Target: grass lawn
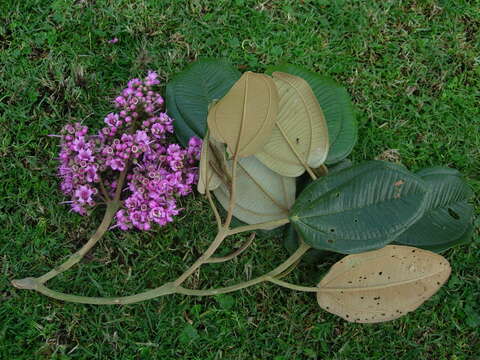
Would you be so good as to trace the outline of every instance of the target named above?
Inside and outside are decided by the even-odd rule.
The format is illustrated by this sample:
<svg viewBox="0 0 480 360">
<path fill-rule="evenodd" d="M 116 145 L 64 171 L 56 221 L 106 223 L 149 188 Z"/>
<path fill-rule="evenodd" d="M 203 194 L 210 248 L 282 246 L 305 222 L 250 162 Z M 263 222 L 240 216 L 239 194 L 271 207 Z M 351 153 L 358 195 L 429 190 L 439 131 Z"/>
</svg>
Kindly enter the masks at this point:
<svg viewBox="0 0 480 360">
<path fill-rule="evenodd" d="M 98 128 L 110 110 L 112 98 L 131 77 L 144 75 L 148 69 L 157 70 L 165 81 L 196 58 L 225 57 L 241 70 L 263 71 L 267 66 L 285 61 L 305 66 L 345 84 L 355 103 L 359 125 L 359 140 L 352 157 L 356 162 L 372 159 L 390 149 L 397 149 L 403 163 L 413 171 L 432 165 L 452 166 L 464 173 L 478 197 L 480 187 L 480 2 L 459 0 L 430 1 L 220 0 L 215 1 L 95 0 L 1 0 L 0 7 L 0 359 L 371 359 L 440 360 L 480 359 L 480 252 L 479 221 L 471 244 L 446 252 L 453 269 L 449 282 L 417 311 L 390 323 L 372 325 L 350 324 L 319 309 L 313 294 L 299 293 L 265 283 L 230 295 L 201 298 L 176 295 L 127 306 L 100 307 L 65 303 L 10 286 L 10 279 L 42 274 L 60 261 L 80 246 L 101 221 L 102 208 L 87 219 L 69 212 L 58 189 L 56 173 L 57 140 L 46 135 L 58 132 L 66 122 L 81 121 Z M 146 233 L 111 231 L 80 265 L 48 283 L 57 290 L 92 296 L 126 295 L 150 288 L 176 277 L 199 256 L 215 235 L 215 223 L 206 201 L 196 193 L 183 202 L 185 210 L 174 224 Z M 244 255 L 227 265 L 215 264 L 205 266 L 185 284 L 199 289 L 232 284 L 271 270 L 288 256 L 278 237 L 260 237 Z M 301 265 L 291 276 L 292 280 L 308 285 L 316 284 L 335 259 L 316 267 Z M 234 238 L 220 251 L 227 253 L 234 243 Z M 476 198 L 476 214 L 480 214 L 480 201 Z M 115 45 L 107 42 L 116 36 L 120 40 Z"/>
</svg>

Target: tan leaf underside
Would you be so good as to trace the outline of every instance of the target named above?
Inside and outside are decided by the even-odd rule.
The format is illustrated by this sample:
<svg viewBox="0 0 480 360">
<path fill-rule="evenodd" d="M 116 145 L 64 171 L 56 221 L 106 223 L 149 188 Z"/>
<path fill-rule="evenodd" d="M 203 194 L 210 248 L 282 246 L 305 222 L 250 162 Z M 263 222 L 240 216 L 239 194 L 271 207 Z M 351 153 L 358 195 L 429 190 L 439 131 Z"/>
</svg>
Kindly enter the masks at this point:
<svg viewBox="0 0 480 360">
<path fill-rule="evenodd" d="M 273 78 L 279 94 L 279 109 L 276 123 L 268 141 L 256 156 L 264 164 L 281 175 L 293 177 L 301 175 L 305 170 L 306 166 L 313 168 L 320 166 L 325 160 L 328 154 L 329 143 L 328 138 L 328 128 L 323 113 L 313 92 L 307 82 L 299 77 L 275 71 Z"/>
<path fill-rule="evenodd" d="M 432 252 L 411 247 L 405 246 L 390 245 L 378 250 L 348 256 L 336 263 L 318 285 L 317 299 L 321 307 L 325 310 L 352 322 L 369 323 L 382 322 L 395 319 L 417 308 L 440 288 L 450 275 L 450 266 L 447 260 L 441 256 Z"/>
<path fill-rule="evenodd" d="M 278 94 L 272 78 L 266 75 L 246 71 L 224 97 L 210 108 L 207 121 L 211 134 L 216 140 L 226 144 L 230 154 L 237 152 L 239 157 L 247 157 L 261 150 L 271 133 L 276 121 L 278 110 Z"/>
</svg>

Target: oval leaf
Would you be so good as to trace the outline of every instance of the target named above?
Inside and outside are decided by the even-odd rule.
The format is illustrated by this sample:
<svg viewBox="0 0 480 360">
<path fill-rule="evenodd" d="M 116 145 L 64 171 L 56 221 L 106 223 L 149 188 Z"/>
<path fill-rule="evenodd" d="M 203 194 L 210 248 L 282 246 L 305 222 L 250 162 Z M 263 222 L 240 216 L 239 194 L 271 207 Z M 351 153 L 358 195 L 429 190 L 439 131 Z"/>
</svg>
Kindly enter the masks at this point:
<svg viewBox="0 0 480 360">
<path fill-rule="evenodd" d="M 294 227 L 288 224 L 285 230 L 283 238 L 283 244 L 287 251 L 291 254 L 295 252 L 298 248 L 300 243 L 297 232 L 295 231 Z M 319 250 L 311 248 L 302 256 L 302 261 L 309 264 L 317 264 L 326 258 L 334 254 L 327 251 Z"/>
<path fill-rule="evenodd" d="M 245 72 L 225 96 L 211 107 L 208 116 L 208 126 L 212 136 L 216 140 L 227 144 L 227 148 L 231 154 L 238 152 L 239 157 L 247 157 L 254 154 L 260 150 L 269 137 L 271 133 L 276 120 L 278 109 L 278 95 L 273 81 L 268 75 Z"/>
<path fill-rule="evenodd" d="M 239 159 L 237 170 L 237 185 L 236 192 L 237 196 L 233 213 L 236 218 L 249 224 L 254 224 L 269 221 L 277 220 L 288 217 L 288 212 L 295 200 L 295 179 L 281 176 L 267 168 L 254 157 Z M 224 209 L 228 209 L 229 199 L 229 191 L 226 185 L 223 184 L 213 192 Z"/>
<path fill-rule="evenodd" d="M 350 322 L 367 323 L 374 323 L 387 321 L 395 319 L 417 308 L 437 291 L 447 280 L 451 271 L 448 261 L 441 256 L 432 252 L 411 247 L 390 245 L 379 250 L 347 256 L 335 264 L 321 281 L 318 286 L 317 300 L 321 308 Z"/>
<path fill-rule="evenodd" d="M 222 182 L 228 183 L 221 178 L 222 170 L 226 162 L 224 145 L 212 139 L 207 135 L 202 144 L 201 154 L 199 168 L 199 179 L 197 185 L 197 190 L 203 194 L 206 192 L 207 184 L 208 182 L 208 190 L 210 191 L 219 187 Z"/>
<path fill-rule="evenodd" d="M 183 146 L 187 146 L 189 140 L 191 136 L 196 136 L 200 138 L 204 138 L 207 127 L 207 117 L 209 105 L 215 100 L 222 98 L 240 77 L 240 73 L 226 61 L 218 59 L 202 59 L 193 63 L 180 73 L 175 76 L 167 85 L 166 96 L 166 101 L 167 111 L 174 120 L 175 133 L 180 142 Z"/>
<path fill-rule="evenodd" d="M 357 125 L 353 108 L 349 95 L 345 88 L 340 86 L 333 80 L 298 66 L 289 64 L 280 65 L 268 68 L 266 72 L 270 73 L 278 71 L 288 73 L 303 78 L 311 87 L 319 103 L 325 117 L 327 123 L 330 147 L 325 164 L 333 164 L 339 162 L 350 154 L 357 140 Z"/>
<path fill-rule="evenodd" d="M 398 165 L 381 161 L 372 161 L 348 168 L 314 181 L 300 194 L 290 212 L 290 218 L 293 224 L 305 242 L 315 248 L 342 253 L 356 253 L 379 248 L 391 242 L 422 216 L 425 206 L 424 200 L 428 188 L 422 179 Z"/>
<path fill-rule="evenodd" d="M 408 245 L 439 252 L 459 244 L 464 243 L 469 239 L 468 233 L 471 232 L 474 207 L 467 202 L 472 195 L 471 190 L 461 177 L 459 172 L 453 169 L 437 167 L 423 170 L 418 173 L 430 188 L 426 200 L 426 207 L 425 212 L 421 218 L 406 231 L 396 239 L 396 243 Z"/>
<path fill-rule="evenodd" d="M 173 92 L 173 82 L 171 82 L 167 85 L 166 92 L 166 102 L 167 112 L 169 116 L 173 119 L 173 123 L 175 130 L 175 135 L 179 141 L 184 147 L 188 147 L 188 143 L 191 137 L 197 136 L 200 137 L 199 134 L 195 133 L 192 129 L 188 124 L 180 113 L 176 105 L 175 100 L 175 96 Z"/>
<path fill-rule="evenodd" d="M 329 145 L 328 138 L 328 131 L 322 111 L 315 96 L 307 82 L 299 77 L 280 72 L 276 72 L 272 74 L 279 94 L 279 109 L 277 121 L 269 139 L 262 151 L 255 156 L 263 163 L 274 171 L 284 176 L 296 177 L 304 173 L 306 165 L 312 168 L 318 167 L 326 160 Z"/>
<path fill-rule="evenodd" d="M 329 173 L 335 173 L 353 166 L 353 162 L 350 159 L 346 158 L 334 165 L 328 169 Z"/>
</svg>

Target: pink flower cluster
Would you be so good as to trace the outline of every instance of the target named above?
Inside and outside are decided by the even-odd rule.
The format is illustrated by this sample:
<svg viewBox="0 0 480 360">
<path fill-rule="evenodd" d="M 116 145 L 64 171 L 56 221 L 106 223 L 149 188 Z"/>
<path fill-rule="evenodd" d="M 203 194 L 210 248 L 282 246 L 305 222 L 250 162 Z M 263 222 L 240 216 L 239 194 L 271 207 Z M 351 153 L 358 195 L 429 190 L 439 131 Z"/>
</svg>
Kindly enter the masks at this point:
<svg viewBox="0 0 480 360">
<path fill-rule="evenodd" d="M 145 79 L 131 79 L 127 86 L 115 100 L 115 106 L 118 111 L 107 115 L 104 120 L 106 126 L 94 135 L 88 135 L 88 127 L 78 123 L 66 125 L 61 132 L 60 165 L 58 169 L 63 193 L 69 196 L 72 210 L 85 216 L 91 208 L 100 202 L 106 202 L 114 196 L 119 176 L 122 171 L 127 171 L 126 182 L 121 192 L 122 208 L 116 214 L 117 226 L 124 230 L 135 228 L 148 231 L 154 223 L 162 226 L 172 221 L 174 216 L 179 213 L 176 202 L 177 197 L 189 194 L 198 179 L 198 164 L 201 148 L 201 140 L 195 137 L 190 140 L 188 148 L 183 150 L 178 144 L 168 144 L 168 135 L 173 133 L 172 119 L 163 111 L 164 101 L 160 94 L 153 90 L 154 86 L 159 84 L 158 75 L 150 71 Z"/>
</svg>

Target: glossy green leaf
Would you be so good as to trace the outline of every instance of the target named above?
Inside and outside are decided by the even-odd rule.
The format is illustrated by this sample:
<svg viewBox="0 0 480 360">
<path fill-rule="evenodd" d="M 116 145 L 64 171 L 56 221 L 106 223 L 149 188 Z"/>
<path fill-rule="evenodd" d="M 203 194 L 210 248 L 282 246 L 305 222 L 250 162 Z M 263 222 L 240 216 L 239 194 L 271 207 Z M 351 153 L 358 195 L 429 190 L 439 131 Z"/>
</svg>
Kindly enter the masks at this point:
<svg viewBox="0 0 480 360">
<path fill-rule="evenodd" d="M 349 95 L 345 89 L 332 80 L 298 66 L 289 64 L 285 64 L 277 66 L 269 67 L 266 73 L 283 72 L 298 76 L 307 81 L 315 94 L 325 117 L 327 123 L 330 147 L 325 164 L 333 164 L 339 162 L 350 154 L 357 140 L 357 125 L 353 109 Z"/>
<path fill-rule="evenodd" d="M 468 241 L 473 230 L 473 206 L 467 202 L 472 195 L 472 192 L 468 185 L 463 181 L 459 172 L 453 169 L 436 167 L 435 168 L 425 169 L 417 173 L 429 185 L 429 191 L 426 200 L 426 207 L 425 212 L 421 218 L 406 231 L 396 239 L 396 243 L 408 245 L 439 252 L 447 249 L 453 246 L 464 243 Z"/>
<path fill-rule="evenodd" d="M 341 253 L 356 253 L 379 248 L 391 242 L 422 216 L 425 206 L 425 199 L 428 188 L 422 179 L 399 165 L 380 161 L 372 161 L 348 168 L 314 181 L 300 194 L 290 212 L 290 220 L 306 243 L 317 249 L 328 250 Z"/>
<path fill-rule="evenodd" d="M 287 218 L 289 210 L 295 200 L 295 178 L 284 177 L 272 171 L 251 155 L 251 157 L 241 158 L 238 162 L 238 168 L 236 180 L 236 199 L 233 214 L 236 218 L 249 224 L 253 224 Z M 214 191 L 214 194 L 224 209 L 228 209 L 229 199 L 229 189 L 223 184 Z M 275 225 L 269 229 L 275 228 Z"/>
<path fill-rule="evenodd" d="M 353 166 L 354 165 L 352 161 L 350 159 L 346 158 L 347 159 L 344 159 L 338 163 L 329 168 L 328 167 L 329 174 L 335 173 Z"/>
<path fill-rule="evenodd" d="M 290 254 L 291 254 L 297 250 L 299 246 L 299 240 L 297 232 L 291 224 L 288 224 L 286 227 L 283 238 L 283 242 L 284 246 Z M 311 248 L 302 257 L 302 261 L 311 264 L 318 264 L 322 262 L 326 258 L 330 255 L 332 255 L 332 252 L 321 250 Z"/>
<path fill-rule="evenodd" d="M 223 97 L 240 77 L 240 73 L 227 62 L 219 59 L 203 59 L 195 62 L 188 66 L 185 70 L 178 74 L 167 84 L 166 97 L 166 105 L 168 114 L 174 119 L 175 134 L 183 146 L 186 146 L 191 136 L 197 136 L 204 139 L 207 127 L 208 106 L 214 101 Z"/>
<path fill-rule="evenodd" d="M 167 85 L 165 98 L 166 102 L 166 106 L 168 115 L 172 118 L 175 130 L 175 134 L 180 143 L 185 147 L 188 146 L 188 143 L 191 137 L 196 136 L 200 137 L 201 135 L 194 132 L 194 131 L 188 124 L 180 113 L 176 105 L 175 98 L 173 91 L 174 87 L 174 81 L 172 81 Z"/>
</svg>

